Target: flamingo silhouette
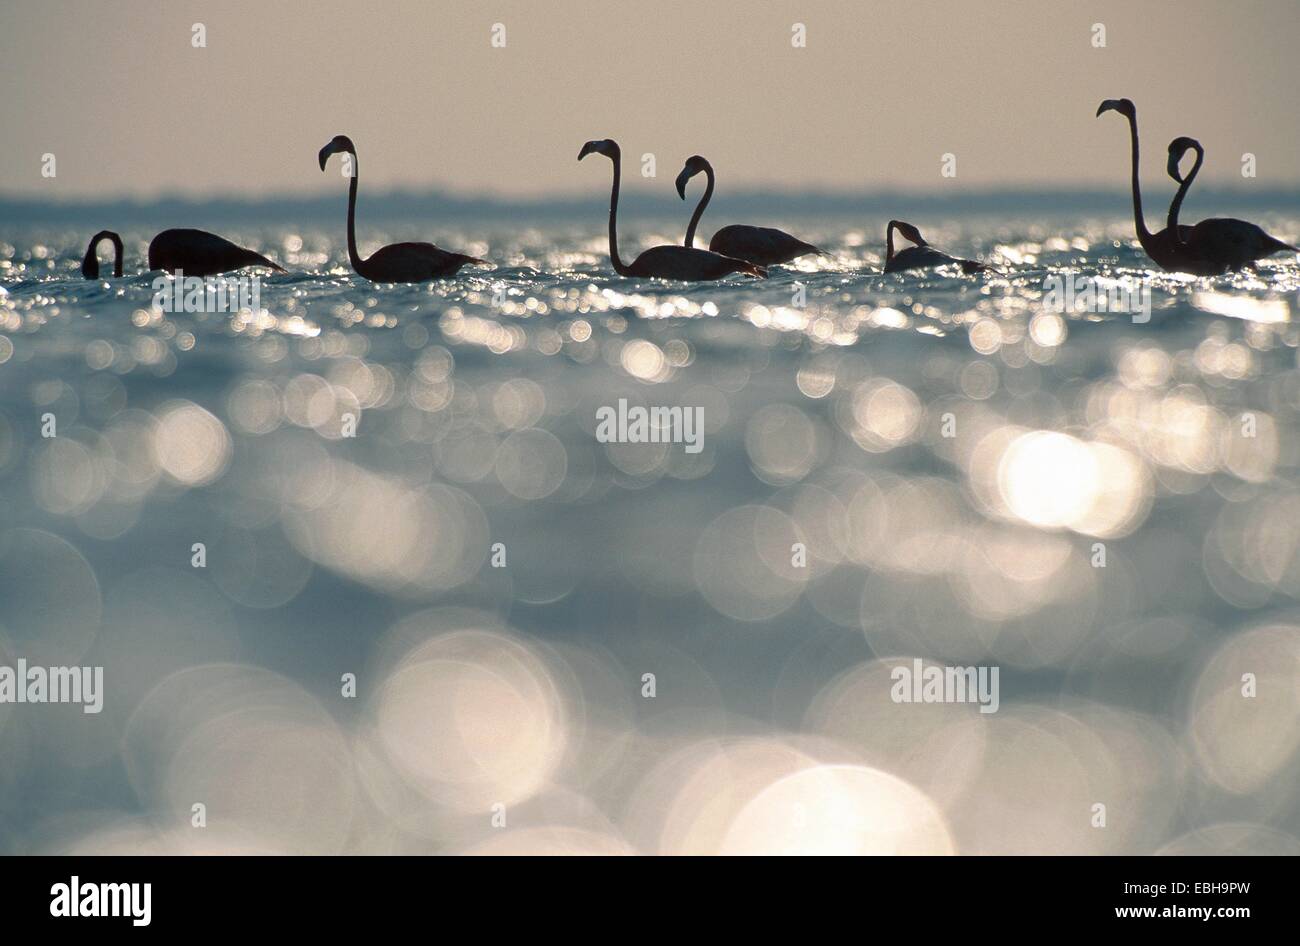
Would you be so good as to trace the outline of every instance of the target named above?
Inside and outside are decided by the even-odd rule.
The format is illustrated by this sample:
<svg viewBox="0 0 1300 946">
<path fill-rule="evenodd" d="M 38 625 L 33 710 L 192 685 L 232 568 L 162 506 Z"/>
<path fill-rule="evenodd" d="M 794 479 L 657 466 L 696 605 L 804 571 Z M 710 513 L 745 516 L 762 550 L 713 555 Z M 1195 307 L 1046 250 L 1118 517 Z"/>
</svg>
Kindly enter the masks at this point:
<svg viewBox="0 0 1300 946">
<path fill-rule="evenodd" d="M 687 281 L 716 280 L 733 273 L 742 273 L 763 277 L 767 275 L 766 270 L 748 261 L 686 246 L 662 245 L 645 250 L 629 265 L 624 264 L 618 254 L 616 227 L 616 218 L 621 176 L 621 151 L 617 143 L 610 139 L 587 141 L 578 155 L 579 162 L 589 154 L 598 153 L 611 159 L 613 170 L 609 218 L 609 248 L 612 265 L 619 275 L 646 278 L 660 278 Z"/>
<path fill-rule="evenodd" d="M 112 242 L 115 254 L 114 259 L 114 277 L 121 277 L 123 272 L 123 243 L 118 233 L 108 230 L 102 230 L 94 235 L 91 239 L 82 262 L 81 271 L 84 278 L 94 280 L 99 278 L 100 270 L 97 254 L 98 245 L 106 238 Z"/>
<path fill-rule="evenodd" d="M 1198 273 L 1204 275 L 1217 275 L 1246 267 L 1253 268 L 1258 260 L 1282 251 L 1300 252 L 1296 247 L 1278 240 L 1253 223 L 1233 218 L 1209 218 L 1190 227 L 1177 224 L 1182 203 L 1204 160 L 1204 149 L 1197 140 L 1183 136 L 1169 142 L 1167 172 L 1180 186 L 1169 208 L 1167 232 L 1174 234 L 1179 246 L 1198 259 Z M 1195 151 L 1196 156 L 1192 167 L 1185 178 L 1180 173 L 1181 160 L 1189 149 Z"/>
<path fill-rule="evenodd" d="M 154 237 L 148 248 L 149 270 L 162 270 L 173 273 L 182 272 L 187 276 L 207 277 L 248 267 L 264 266 L 279 272 L 286 272 L 283 268 L 260 254 L 237 245 L 217 235 L 197 229 L 167 229 Z"/>
<path fill-rule="evenodd" d="M 951 256 L 929 245 L 913 224 L 891 219 L 887 227 L 887 249 L 884 272 L 888 273 L 953 264 L 960 266 L 964 274 L 994 271 L 990 267 L 980 262 Z M 915 245 L 895 252 L 893 237 L 895 229 L 904 238 Z"/>
<path fill-rule="evenodd" d="M 361 276 L 375 282 L 412 283 L 453 276 L 466 264 L 492 265 L 487 261 L 479 258 L 444 250 L 431 243 L 415 242 L 403 242 L 382 247 L 366 259 L 362 259 L 357 249 L 355 233 L 355 212 L 358 184 L 356 149 L 349 137 L 340 135 L 335 137 L 321 149 L 318 156 L 320 168 L 324 172 L 329 156 L 338 153 L 346 153 L 352 156 L 347 221 L 348 254 L 352 268 Z"/>
<path fill-rule="evenodd" d="M 715 232 L 709 244 L 709 251 L 765 266 L 787 263 L 802 255 L 821 252 L 818 248 L 778 229 L 745 225 L 729 225 Z M 676 180 L 676 188 L 682 200 L 686 199 L 685 188 L 691 177 L 702 172 L 706 175 L 706 189 L 691 218 L 684 240 L 684 246 L 692 247 L 697 226 L 714 192 L 715 176 L 711 163 L 701 156 L 695 155 L 687 159 Z"/>
<path fill-rule="evenodd" d="M 215 234 L 195 229 L 168 229 L 157 234 L 150 243 L 148 250 L 148 268 L 195 277 L 208 277 L 248 267 L 263 266 L 279 272 L 286 272 L 282 267 L 258 253 L 239 246 Z M 99 279 L 99 265 L 96 252 L 100 242 L 105 239 L 111 240 L 115 249 L 114 276 L 122 276 L 123 244 L 119 234 L 104 229 L 92 237 L 81 266 L 83 276 L 88 279 Z"/>
</svg>

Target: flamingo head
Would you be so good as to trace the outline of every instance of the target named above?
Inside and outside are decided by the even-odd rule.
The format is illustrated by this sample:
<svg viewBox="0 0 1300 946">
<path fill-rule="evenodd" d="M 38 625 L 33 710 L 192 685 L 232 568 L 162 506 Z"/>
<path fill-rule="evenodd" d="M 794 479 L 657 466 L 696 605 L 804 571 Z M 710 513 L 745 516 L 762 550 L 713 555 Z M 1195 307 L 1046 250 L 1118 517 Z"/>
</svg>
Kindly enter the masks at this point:
<svg viewBox="0 0 1300 946">
<path fill-rule="evenodd" d="M 1197 140 L 1185 136 L 1181 136 L 1172 140 L 1168 147 L 1168 155 L 1167 172 L 1171 178 L 1180 183 L 1185 182 L 1180 170 L 1180 163 L 1188 150 L 1196 150 L 1199 156 L 1202 152 L 1202 147 Z"/>
<path fill-rule="evenodd" d="M 695 155 L 687 159 L 682 170 L 677 177 L 675 184 L 680 197 L 684 200 L 686 196 L 685 189 L 688 182 L 695 175 L 709 169 L 709 162 L 701 156 Z"/>
<path fill-rule="evenodd" d="M 619 160 L 620 152 L 618 144 L 612 139 L 591 140 L 584 144 L 578 156 L 578 160 L 585 158 L 588 154 L 597 153 L 604 155 L 615 161 Z"/>
<path fill-rule="evenodd" d="M 1129 99 L 1125 98 L 1104 100 L 1099 106 L 1096 115 L 1099 116 L 1105 112 L 1112 110 L 1117 111 L 1131 120 L 1136 120 L 1136 109 L 1134 103 Z"/>
<path fill-rule="evenodd" d="M 349 153 L 355 155 L 355 147 L 349 137 L 340 135 L 335 137 L 320 150 L 318 157 L 320 167 L 323 172 L 329 157 L 337 153 Z"/>
</svg>

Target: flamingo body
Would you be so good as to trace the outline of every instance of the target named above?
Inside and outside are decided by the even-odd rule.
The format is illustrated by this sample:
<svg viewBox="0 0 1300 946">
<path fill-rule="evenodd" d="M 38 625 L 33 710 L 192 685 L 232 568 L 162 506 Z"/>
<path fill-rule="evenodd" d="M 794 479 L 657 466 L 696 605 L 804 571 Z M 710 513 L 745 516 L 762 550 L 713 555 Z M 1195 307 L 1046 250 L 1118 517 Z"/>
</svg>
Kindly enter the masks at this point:
<svg viewBox="0 0 1300 946">
<path fill-rule="evenodd" d="M 431 243 L 421 242 L 404 242 L 385 246 L 355 267 L 358 274 L 373 281 L 382 282 L 419 282 L 438 278 L 454 276 L 462 266 L 469 264 L 486 264 L 485 260 L 444 250 Z"/>
<path fill-rule="evenodd" d="M 806 254 L 821 252 L 818 248 L 776 228 L 741 225 L 728 225 L 715 233 L 710 241 L 709 251 L 767 266 L 786 263 Z"/>
<path fill-rule="evenodd" d="M 759 276 L 763 274 L 760 268 L 746 260 L 734 258 L 711 251 L 674 245 L 659 245 L 642 252 L 628 267 L 627 275 L 645 278 L 666 278 L 687 281 L 706 281 L 719 279 L 734 273 L 742 273 Z"/>
<path fill-rule="evenodd" d="M 187 276 L 206 277 L 249 267 L 261 266 L 284 272 L 282 268 L 262 255 L 237 245 L 217 235 L 197 229 L 167 229 L 155 236 L 148 247 L 148 264 L 150 270 L 161 270 L 172 273 L 182 272 Z"/>
<path fill-rule="evenodd" d="M 953 257 L 930 246 L 916 246 L 905 248 L 895 253 L 894 257 L 886 262 L 884 272 L 899 272 L 911 270 L 935 268 L 946 265 L 959 265 L 964 273 L 968 274 L 985 271 L 987 267 L 983 264 L 973 261 Z"/>
<path fill-rule="evenodd" d="M 1214 269 L 1213 275 L 1241 269 L 1273 254 L 1285 251 L 1300 252 L 1297 248 L 1271 236 L 1256 224 L 1233 218 L 1209 218 L 1190 227 L 1179 226 L 1180 238 L 1190 251 L 1203 259 L 1207 269 Z"/>
</svg>

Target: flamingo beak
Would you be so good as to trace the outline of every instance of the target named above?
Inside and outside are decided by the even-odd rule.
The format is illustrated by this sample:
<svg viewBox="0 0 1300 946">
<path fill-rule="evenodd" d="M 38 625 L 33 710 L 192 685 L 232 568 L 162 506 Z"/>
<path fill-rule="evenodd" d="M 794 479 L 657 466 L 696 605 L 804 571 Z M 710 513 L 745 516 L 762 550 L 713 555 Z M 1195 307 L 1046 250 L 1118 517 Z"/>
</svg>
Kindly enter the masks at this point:
<svg viewBox="0 0 1300 946">
<path fill-rule="evenodd" d="M 691 171 L 687 168 L 683 168 L 675 180 L 676 189 L 682 201 L 686 199 L 686 186 L 692 176 Z"/>
<path fill-rule="evenodd" d="M 319 164 L 321 171 L 325 171 L 328 158 L 334 153 L 332 143 L 323 147 L 320 151 L 318 157 Z"/>
<path fill-rule="evenodd" d="M 602 142 L 594 140 L 585 143 L 579 153 L 578 160 L 580 161 L 589 154 L 599 152 Z"/>
<path fill-rule="evenodd" d="M 1111 110 L 1120 110 L 1120 100 L 1104 100 L 1099 106 L 1096 113 L 1098 117 L 1105 112 Z"/>
</svg>

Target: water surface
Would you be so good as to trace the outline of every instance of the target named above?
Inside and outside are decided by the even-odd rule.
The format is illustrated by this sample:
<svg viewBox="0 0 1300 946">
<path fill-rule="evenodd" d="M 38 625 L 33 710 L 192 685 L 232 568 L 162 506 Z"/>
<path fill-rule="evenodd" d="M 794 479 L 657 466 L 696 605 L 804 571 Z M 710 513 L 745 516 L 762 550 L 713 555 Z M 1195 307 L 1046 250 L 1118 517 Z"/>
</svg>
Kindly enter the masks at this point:
<svg viewBox="0 0 1300 946">
<path fill-rule="evenodd" d="M 138 272 L 153 228 L 126 230 L 128 276 L 85 282 L 78 269 L 86 237 L 100 227 L 8 227 L 0 236 L 0 659 L 105 667 L 105 711 L 0 704 L 0 850 L 638 851 L 863 850 L 1005 852 L 1299 851 L 1300 567 L 1298 261 L 1278 256 L 1255 273 L 1206 281 L 1150 271 L 1125 219 L 960 218 L 919 223 L 932 244 L 997 264 L 1005 275 L 880 274 L 883 221 L 774 221 L 829 250 L 758 279 L 691 285 L 621 280 L 609 270 L 602 219 L 474 226 L 433 222 L 362 228 L 362 254 L 395 239 L 425 239 L 499 263 L 425 286 L 375 286 L 349 272 L 341 228 L 250 224 L 221 230 L 294 271 L 261 278 L 259 312 L 164 313 L 153 308 L 154 276 Z M 918 657 L 935 664 L 1000 667 L 1000 708 L 891 701 L 891 670 Z M 596 410 L 618 402 L 703 408 L 704 446 L 599 443 Z M 1045 311 L 1044 281 L 1058 275 L 1150 289 L 1151 314 Z M 674 222 L 627 225 L 622 254 L 679 236 Z M 1259 220 L 1282 239 L 1300 237 L 1300 214 Z"/>
</svg>

